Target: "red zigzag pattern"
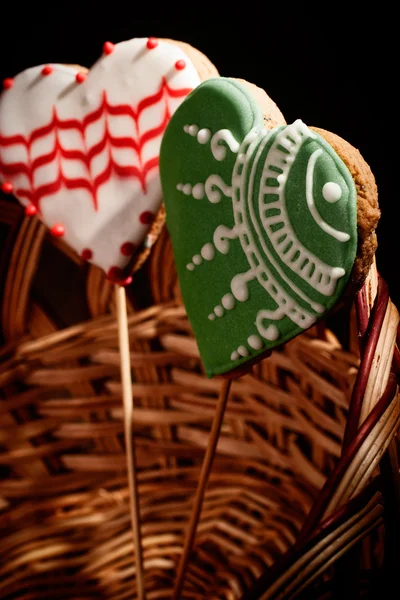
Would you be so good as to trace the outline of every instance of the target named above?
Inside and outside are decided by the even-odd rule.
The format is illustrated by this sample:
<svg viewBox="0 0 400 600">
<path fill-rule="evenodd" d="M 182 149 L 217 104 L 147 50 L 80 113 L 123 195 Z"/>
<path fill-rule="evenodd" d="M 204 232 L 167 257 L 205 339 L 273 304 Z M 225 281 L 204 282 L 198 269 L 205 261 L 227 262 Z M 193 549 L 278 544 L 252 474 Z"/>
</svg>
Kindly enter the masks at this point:
<svg viewBox="0 0 400 600">
<path fill-rule="evenodd" d="M 56 193 L 63 187 L 70 189 L 87 189 L 92 197 L 95 209 L 97 209 L 97 190 L 115 174 L 122 178 L 138 178 L 144 193 L 146 192 L 146 177 L 150 170 L 158 166 L 159 156 L 155 156 L 142 163 L 142 151 L 146 143 L 163 134 L 170 117 L 167 103 L 162 121 L 158 126 L 139 135 L 137 140 L 131 137 L 115 137 L 110 134 L 106 121 L 105 133 L 102 139 L 85 153 L 79 149 L 64 149 L 59 141 L 58 132 L 68 130 L 78 130 L 85 145 L 85 128 L 106 116 L 126 116 L 132 119 L 137 128 L 140 115 L 148 108 L 159 103 L 166 97 L 177 98 L 186 96 L 192 90 L 187 88 L 171 89 L 164 78 L 158 92 L 141 100 L 136 109 L 129 105 L 111 105 L 108 101 L 106 92 L 104 90 L 101 104 L 98 108 L 84 117 L 82 121 L 75 119 L 61 120 L 54 106 L 52 119 L 48 124 L 34 130 L 27 139 L 23 135 L 0 136 L 0 149 L 20 144 L 26 147 L 29 157 L 32 144 L 37 140 L 55 132 L 55 144 L 53 150 L 47 154 L 39 156 L 28 164 L 21 162 L 5 164 L 0 155 L 0 174 L 6 179 L 21 174 L 26 175 L 30 183 L 30 189 L 15 189 L 15 195 L 19 198 L 25 198 L 40 211 L 40 200 L 44 197 Z M 71 160 L 77 160 L 85 165 L 88 173 L 88 179 L 80 178 L 68 178 L 62 171 L 61 161 L 59 162 L 57 179 L 53 182 L 34 189 L 33 181 L 35 172 L 38 168 L 50 163 L 59 157 Z M 130 165 L 120 165 L 114 160 L 110 151 L 108 163 L 105 169 L 92 180 L 91 175 L 91 162 L 106 148 L 123 148 L 132 149 L 138 156 L 140 166 Z"/>
</svg>

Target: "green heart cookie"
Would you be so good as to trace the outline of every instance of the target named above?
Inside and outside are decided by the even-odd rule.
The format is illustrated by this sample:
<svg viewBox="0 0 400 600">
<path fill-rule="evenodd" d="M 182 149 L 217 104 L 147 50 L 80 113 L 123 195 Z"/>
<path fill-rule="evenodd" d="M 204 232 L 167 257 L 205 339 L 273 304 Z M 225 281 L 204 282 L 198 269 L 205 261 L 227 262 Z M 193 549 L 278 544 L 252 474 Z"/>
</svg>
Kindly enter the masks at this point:
<svg viewBox="0 0 400 600">
<path fill-rule="evenodd" d="M 311 326 L 337 302 L 345 287 L 355 259 L 357 240 L 356 189 L 349 170 L 328 143 L 299 120 L 290 125 L 269 130 L 263 129 L 263 113 L 244 86 L 233 80 L 220 78 L 203 82 L 192 92 L 173 115 L 163 138 L 160 156 L 160 169 L 167 219 L 183 298 L 208 377 L 228 372 L 292 338 Z"/>
</svg>

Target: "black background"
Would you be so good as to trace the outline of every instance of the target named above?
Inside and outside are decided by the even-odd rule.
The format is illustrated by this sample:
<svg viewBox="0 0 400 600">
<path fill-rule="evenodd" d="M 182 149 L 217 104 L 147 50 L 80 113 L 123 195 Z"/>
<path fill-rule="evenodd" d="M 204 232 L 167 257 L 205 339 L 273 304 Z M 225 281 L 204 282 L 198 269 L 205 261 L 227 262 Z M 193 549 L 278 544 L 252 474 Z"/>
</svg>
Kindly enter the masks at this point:
<svg viewBox="0 0 400 600">
<path fill-rule="evenodd" d="M 379 247 L 377 254 L 378 270 L 388 283 L 393 301 L 400 307 L 400 284 L 397 277 L 398 238 L 397 207 L 400 196 L 396 185 L 399 174 L 399 101 L 398 97 L 399 59 L 398 43 L 400 35 L 395 29 L 396 18 L 381 2 L 371 11 L 365 8 L 357 10 L 350 4 L 341 10 L 331 3 L 305 9 L 297 4 L 295 12 L 290 4 L 229 3 L 224 16 L 217 2 L 212 9 L 203 4 L 139 4 L 110 0 L 102 5 L 97 2 L 69 2 L 24 4 L 8 1 L 3 14 L 0 39 L 0 78 L 11 77 L 27 67 L 48 62 L 72 63 L 90 67 L 101 54 L 104 41 L 118 42 L 135 37 L 166 37 L 187 42 L 205 53 L 218 69 L 221 75 L 243 78 L 265 89 L 280 108 L 288 123 L 300 117 L 306 124 L 321 127 L 336 133 L 358 148 L 371 167 L 377 181 L 382 215 L 378 230 Z"/>
</svg>

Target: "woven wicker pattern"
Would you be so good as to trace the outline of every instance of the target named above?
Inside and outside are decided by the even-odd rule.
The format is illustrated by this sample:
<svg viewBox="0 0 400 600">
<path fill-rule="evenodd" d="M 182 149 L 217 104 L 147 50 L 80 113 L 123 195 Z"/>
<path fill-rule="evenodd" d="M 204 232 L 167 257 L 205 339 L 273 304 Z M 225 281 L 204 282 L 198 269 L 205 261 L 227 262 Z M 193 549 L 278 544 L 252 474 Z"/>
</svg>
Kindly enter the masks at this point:
<svg viewBox="0 0 400 600">
<path fill-rule="evenodd" d="M 347 549 L 368 535 L 362 554 L 364 568 L 377 569 L 382 565 L 375 548 L 382 546 L 379 526 L 390 518 L 392 526 L 399 522 L 395 502 L 398 486 L 397 450 L 394 440 L 400 417 L 395 377 L 398 355 L 395 348 L 398 314 L 374 268 L 350 315 L 344 310 L 331 321 L 344 325 L 336 334 L 322 324 L 292 341 L 233 383 L 182 598 L 251 599 L 294 598 L 308 589 L 306 597 L 329 597 L 320 576 Z M 121 600 L 135 597 L 135 565 L 128 506 L 118 345 L 113 289 L 98 269 L 85 265 L 59 241 L 49 239 L 39 221 L 25 217 L 15 202 L 2 197 L 0 204 L 1 226 L 5 232 L 2 250 L 2 328 L 4 339 L 0 377 L 0 455 L 2 478 L 0 485 L 0 527 L 3 539 L 0 554 L 0 587 L 3 600 L 56 598 Z M 204 378 L 196 345 L 180 299 L 169 240 L 164 231 L 144 271 L 139 273 L 131 286 L 129 324 L 145 579 L 147 600 L 170 598 L 221 380 Z M 361 369 L 357 337 L 356 311 L 361 333 Z"/>
</svg>

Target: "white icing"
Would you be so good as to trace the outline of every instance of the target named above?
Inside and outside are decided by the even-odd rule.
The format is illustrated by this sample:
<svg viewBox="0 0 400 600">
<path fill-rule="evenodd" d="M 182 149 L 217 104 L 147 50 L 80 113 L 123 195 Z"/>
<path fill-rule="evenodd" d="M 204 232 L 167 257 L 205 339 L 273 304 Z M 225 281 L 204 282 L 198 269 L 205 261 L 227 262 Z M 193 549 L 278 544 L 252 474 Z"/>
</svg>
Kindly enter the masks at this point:
<svg viewBox="0 0 400 600">
<path fill-rule="evenodd" d="M 260 157 L 270 134 L 262 130 L 258 139 L 253 131 L 246 137 L 238 155 L 246 154 L 246 160 L 236 162 L 232 179 L 233 187 L 233 204 L 236 226 L 240 227 L 239 236 L 242 247 L 259 282 L 275 300 L 277 304 L 290 319 L 299 326 L 305 329 L 315 322 L 315 316 L 301 306 L 280 286 L 272 275 L 256 245 L 247 217 L 248 210 L 260 244 L 273 265 L 279 268 L 279 266 L 268 251 L 265 241 L 257 222 L 251 199 L 255 175 Z M 266 158 L 263 172 L 265 178 L 260 187 L 259 201 L 260 213 L 267 208 L 277 205 L 272 202 L 264 204 L 264 197 L 267 192 L 278 195 L 279 208 L 284 215 L 277 218 L 271 217 L 270 223 L 282 221 L 286 231 L 280 230 L 275 234 L 266 228 L 271 241 L 278 240 L 277 244 L 284 244 L 284 249 L 287 248 L 287 239 L 292 232 L 290 224 L 287 218 L 283 191 L 284 185 L 268 187 L 266 178 L 276 178 L 276 170 L 273 174 L 270 169 L 271 164 L 283 172 L 292 161 L 288 161 L 289 156 L 276 148 L 279 142 L 285 141 L 279 133 Z M 316 284 L 313 276 L 312 285 L 322 291 L 333 293 L 338 275 L 341 276 L 341 269 L 325 265 L 301 246 L 302 252 L 315 260 L 321 268 L 318 272 L 320 276 Z M 291 140 L 287 136 L 286 145 L 296 148 L 305 134 L 316 137 L 303 123 L 297 122 L 292 126 L 293 132 L 289 131 Z M 302 297 L 317 312 L 321 313 L 324 309 L 320 304 L 313 302 L 285 276 L 280 269 L 280 273 L 292 289 Z M 273 335 L 274 328 L 267 333 L 262 321 L 258 319 L 259 332 L 263 337 Z M 249 176 L 248 174 L 249 164 L 257 150 Z M 300 269 L 306 267 L 304 256 L 300 263 Z M 271 160 L 271 149 L 276 149 L 274 160 Z M 275 244 L 278 254 L 282 257 L 279 247 Z"/>
<path fill-rule="evenodd" d="M 344 270 L 340 267 L 334 267 L 332 270 L 332 277 L 336 278 L 336 279 L 344 275 Z"/>
<path fill-rule="evenodd" d="M 199 254 L 197 254 L 193 256 L 192 260 L 194 264 L 195 265 L 197 266 L 201 264 L 202 262 L 202 256 Z"/>
<path fill-rule="evenodd" d="M 266 328 L 265 337 L 270 341 L 274 341 L 278 339 L 280 334 L 278 328 L 274 325 L 269 325 L 267 329 Z"/>
<path fill-rule="evenodd" d="M 232 361 L 235 361 L 239 359 L 240 357 L 239 353 L 236 350 L 232 352 L 231 357 L 230 357 Z"/>
<path fill-rule="evenodd" d="M 215 255 L 215 250 L 214 246 L 210 243 L 206 243 L 202 248 L 201 251 L 201 255 L 204 259 L 209 261 L 213 260 L 213 259 Z"/>
<path fill-rule="evenodd" d="M 192 194 L 195 199 L 200 200 L 204 198 L 205 192 L 204 184 L 200 183 L 198 183 L 194 185 L 192 190 Z"/>
<path fill-rule="evenodd" d="M 224 310 L 222 306 L 218 305 L 214 308 L 214 312 L 218 317 L 222 317 L 224 313 Z"/>
<path fill-rule="evenodd" d="M 310 299 L 285 273 L 270 251 L 264 240 L 263 233 L 259 227 L 252 202 L 250 200 L 249 205 L 250 216 L 256 232 L 260 240 L 263 251 L 268 260 L 274 267 L 281 277 L 297 295 L 303 299 L 317 312 L 322 313 L 324 309 L 322 305 Z M 259 134 L 264 138 L 258 148 L 255 158 L 250 177 L 248 198 L 252 198 L 253 193 L 254 181 L 257 167 L 263 150 L 270 138 L 271 132 L 263 131 Z M 272 296 L 276 298 L 278 292 L 274 292 L 274 289 L 279 289 L 282 295 L 281 299 L 285 296 L 283 291 L 273 279 L 270 273 L 268 273 L 268 281 L 263 280 L 263 284 Z M 250 146 L 250 151 L 257 147 L 259 140 L 253 138 L 253 146 Z M 257 260 L 263 262 L 261 255 L 257 255 Z M 254 244 L 251 244 L 251 250 L 254 251 Z M 275 247 L 279 255 L 279 248 Z M 248 157 L 246 164 L 247 164 L 250 157 Z M 281 238 L 279 235 L 278 244 Z M 283 137 L 283 142 L 287 139 Z M 270 204 L 275 206 L 275 202 Z M 263 266 L 266 270 L 266 265 Z"/>
<path fill-rule="evenodd" d="M 200 252 L 201 256 L 197 255 L 192 258 L 193 262 L 197 265 L 201 264 L 201 257 L 209 261 L 213 260 L 215 257 L 215 247 L 221 254 L 226 254 L 229 250 L 229 243 L 228 239 L 234 239 L 238 237 L 237 230 L 236 228 L 230 229 L 223 225 L 219 225 L 216 229 L 213 235 L 214 246 L 210 241 L 203 246 Z"/>
<path fill-rule="evenodd" d="M 169 90 L 191 90 L 200 83 L 198 72 L 190 59 L 179 47 L 160 40 L 156 48 L 148 50 L 146 38 L 130 40 L 116 44 L 111 54 L 102 56 L 91 69 L 83 83 L 76 83 L 77 70 L 73 67 L 52 64 L 53 72 L 46 77 L 41 74 L 43 65 L 25 70 L 14 78 L 13 86 L 0 95 L 0 135 L 4 138 L 21 135 L 28 140 L 33 131 L 50 124 L 55 113 L 60 121 L 78 120 L 81 124 L 87 115 L 95 113 L 102 105 L 105 91 L 108 106 L 127 105 L 135 112 L 143 99 L 161 94 L 159 101 L 142 109 L 135 120 L 132 116 L 113 114 L 106 110 L 81 133 L 75 129 L 55 126 L 56 130 L 35 140 L 28 151 L 21 143 L 0 146 L 0 161 L 6 166 L 21 162 L 30 165 L 53 150 L 56 136 L 63 149 L 74 150 L 85 155 L 104 137 L 106 131 L 114 138 L 128 138 L 137 142 L 146 132 L 160 130 L 155 137 L 145 138 L 140 154 L 132 147 L 120 147 L 107 138 L 105 145 L 91 161 L 89 167 L 83 162 L 56 153 L 54 159 L 36 168 L 33 177 L 33 184 L 36 189 L 46 183 L 56 183 L 60 170 L 70 179 L 85 179 L 89 185 L 112 163 L 120 168 L 135 167 L 140 171 L 151 160 L 153 165 L 147 172 L 143 186 L 135 176 L 121 177 L 112 167 L 110 179 L 97 188 L 97 210 L 91 193 L 85 188 L 67 189 L 64 185 L 50 196 L 44 196 L 40 202 L 42 221 L 49 227 L 61 222 L 65 229 L 64 241 L 79 253 L 86 247 L 93 251 L 93 262 L 107 272 L 111 266 L 124 267 L 130 259 L 119 252 L 121 245 L 128 241 L 140 246 L 150 226 L 140 222 L 139 215 L 145 211 L 158 212 L 162 199 L 159 171 L 156 163 L 164 130 L 165 114 L 172 115 L 185 97 L 171 94 Z M 24 172 L 9 175 L 0 174 L 0 182 L 11 181 L 15 190 L 32 190 L 32 183 Z M 173 67 L 178 60 L 185 60 L 186 68 L 180 71 Z M 19 199 L 24 206 L 28 201 L 22 194 Z"/>
<path fill-rule="evenodd" d="M 223 254 L 227 254 L 229 250 L 229 240 L 237 239 L 238 235 L 238 228 L 236 227 L 230 229 L 224 225 L 219 225 L 216 229 L 213 235 L 213 242 L 216 248 L 219 252 Z"/>
<path fill-rule="evenodd" d="M 263 343 L 261 339 L 258 335 L 251 335 L 247 340 L 247 342 L 251 348 L 253 348 L 255 350 L 259 350 L 263 347 Z"/>
<path fill-rule="evenodd" d="M 211 140 L 211 150 L 215 159 L 221 161 L 225 159 L 226 155 L 226 147 L 220 144 L 224 141 L 225 143 L 233 153 L 237 153 L 240 147 L 240 145 L 234 137 L 231 131 L 227 129 L 222 129 L 214 134 Z"/>
<path fill-rule="evenodd" d="M 313 180 L 315 164 L 319 156 L 323 153 L 322 149 L 316 149 L 310 157 L 307 167 L 306 180 L 306 198 L 308 207 L 311 214 L 318 226 L 329 235 L 341 242 L 345 242 L 350 239 L 350 235 L 347 233 L 336 229 L 327 223 L 321 216 L 315 204 L 313 196 Z M 342 269 L 342 276 L 346 272 Z"/>
<path fill-rule="evenodd" d="M 226 184 L 220 176 L 216 174 L 213 174 L 209 176 L 204 184 L 200 182 L 195 184 L 194 186 L 188 183 L 177 183 L 176 189 L 187 195 L 191 195 L 198 200 L 203 199 L 205 194 L 210 202 L 215 204 L 220 202 L 223 195 L 230 197 L 232 196 L 232 188 Z"/>
<path fill-rule="evenodd" d="M 249 296 L 248 286 L 247 284 L 255 278 L 255 273 L 250 269 L 247 273 L 240 273 L 234 276 L 231 281 L 231 289 L 234 296 L 238 301 L 243 302 L 248 300 Z"/>
<path fill-rule="evenodd" d="M 197 125 L 193 124 L 188 127 L 188 132 L 191 136 L 195 136 L 197 134 L 198 130 L 199 129 Z"/>
<path fill-rule="evenodd" d="M 334 182 L 328 182 L 324 184 L 322 190 L 322 194 L 325 200 L 330 203 L 334 203 L 341 199 L 342 193 L 342 189 L 340 185 Z"/>
<path fill-rule="evenodd" d="M 260 132 L 260 138 L 256 137 L 253 130 L 245 139 L 240 150 L 247 155 L 245 162 L 240 164 L 235 164 L 232 181 L 234 189 L 233 200 L 233 207 L 236 226 L 240 228 L 239 237 L 241 244 L 251 267 L 252 278 L 256 278 L 283 311 L 295 323 L 303 328 L 306 318 L 315 318 L 294 300 L 278 283 L 271 273 L 254 239 L 252 231 L 248 221 L 247 208 L 249 209 L 251 219 L 255 219 L 254 211 L 251 200 L 252 187 L 254 183 L 254 174 L 256 170 L 261 152 L 262 141 L 270 134 L 264 130 Z M 258 151 L 253 163 L 248 188 L 247 173 L 249 162 L 258 146 Z M 256 222 L 252 222 L 254 227 L 264 250 L 265 242 Z M 243 297 L 245 301 L 248 297 L 247 286 Z"/>
<path fill-rule="evenodd" d="M 239 355 L 243 357 L 247 357 L 249 355 L 249 351 L 248 350 L 245 346 L 242 345 L 238 347 L 237 351 Z"/>
<path fill-rule="evenodd" d="M 309 138 L 315 139 L 316 135 L 303 123 L 299 120 L 278 133 L 268 153 L 263 170 L 263 180 L 260 187 L 259 202 L 260 215 L 264 228 L 282 261 L 314 288 L 326 296 L 332 295 L 336 287 L 336 279 L 332 276 L 333 268 L 325 263 L 301 244 L 296 235 L 290 223 L 286 209 L 285 186 L 290 173 L 291 166 L 304 141 Z M 268 185 L 268 179 L 274 177 L 271 167 L 278 168 L 283 171 L 280 175 L 280 182 L 278 187 Z M 294 284 L 288 278 L 287 283 L 318 312 L 323 312 L 323 308 L 315 306 L 299 288 L 295 289 Z M 275 202 L 271 202 L 267 194 L 273 194 L 279 196 Z M 276 209 L 279 213 L 269 217 L 268 212 L 270 208 Z M 266 139 L 258 150 L 256 162 L 260 158 L 261 148 L 265 146 Z M 280 149 L 281 146 L 286 147 L 291 153 L 290 157 Z M 278 223 L 282 226 L 276 232 L 270 227 Z M 259 236 L 260 230 L 256 225 L 253 211 L 252 221 Z M 262 237 L 261 242 L 265 252 L 265 244 Z M 252 173 L 254 173 L 255 164 L 253 164 Z M 282 239 L 285 233 L 287 238 Z"/>
<path fill-rule="evenodd" d="M 215 315 L 212 313 L 208 315 L 208 319 L 211 321 L 215 320 L 216 316 L 215 318 Z"/>
<path fill-rule="evenodd" d="M 279 308 L 274 311 L 263 310 L 259 311 L 257 315 L 256 322 L 257 329 L 261 336 L 266 339 L 270 341 L 276 341 L 279 337 L 279 332 L 278 328 L 274 325 L 269 323 L 265 326 L 263 322 L 265 320 L 278 320 L 282 319 L 285 315 L 285 311 Z"/>
<path fill-rule="evenodd" d="M 196 268 L 195 267 L 194 264 L 190 263 L 189 262 L 186 266 L 187 270 L 192 271 Z"/>
<path fill-rule="evenodd" d="M 209 201 L 212 203 L 219 203 L 222 197 L 221 193 L 228 197 L 232 197 L 232 188 L 226 184 L 220 176 L 216 174 L 213 174 L 208 177 L 205 183 L 205 192 Z M 219 188 L 221 192 L 215 189 L 213 188 Z"/>
<path fill-rule="evenodd" d="M 209 176 L 204 184 L 200 182 L 193 186 L 187 182 L 186 184 L 180 183 L 177 184 L 176 189 L 187 195 L 192 195 L 195 199 L 199 200 L 203 199 L 205 194 L 210 202 L 215 204 L 220 202 L 223 195 L 230 197 L 232 196 L 232 188 L 226 184 L 220 176 L 216 174 L 213 174 Z"/>
<path fill-rule="evenodd" d="M 205 144 L 209 141 L 211 136 L 211 132 L 209 129 L 205 128 L 204 128 L 200 130 L 197 135 L 197 141 L 201 144 Z"/>
<path fill-rule="evenodd" d="M 230 310 L 231 310 L 234 308 L 235 304 L 235 300 L 232 294 L 228 293 L 224 295 L 221 302 L 225 309 Z"/>
</svg>

